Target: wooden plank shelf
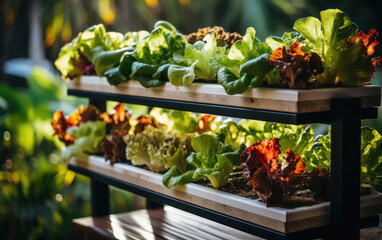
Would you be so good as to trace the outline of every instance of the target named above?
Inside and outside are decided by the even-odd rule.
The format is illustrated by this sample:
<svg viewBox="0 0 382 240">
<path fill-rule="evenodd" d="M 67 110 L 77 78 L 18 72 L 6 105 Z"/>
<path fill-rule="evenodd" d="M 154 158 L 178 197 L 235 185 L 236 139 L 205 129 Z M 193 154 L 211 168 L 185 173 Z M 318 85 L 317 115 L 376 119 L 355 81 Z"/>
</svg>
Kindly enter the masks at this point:
<svg viewBox="0 0 382 240">
<path fill-rule="evenodd" d="M 371 85 L 360 87 L 332 88 L 305 90 L 258 88 L 247 90 L 244 94 L 231 95 L 227 95 L 221 85 L 215 84 L 207 84 L 195 83 L 188 86 L 183 86 L 177 87 L 167 83 L 162 87 L 144 88 L 138 81 L 132 80 L 120 84 L 116 86 L 110 85 L 104 77 L 90 76 L 84 76 L 67 82 L 68 91 L 77 91 L 98 93 L 105 94 L 109 96 L 115 95 L 134 96 L 139 97 L 170 100 L 195 103 L 205 103 L 215 105 L 254 109 L 292 113 L 304 113 L 323 112 L 331 110 L 331 98 L 357 97 L 362 99 L 362 108 L 367 108 L 379 106 L 381 102 L 381 91 L 380 87 Z"/>
<path fill-rule="evenodd" d="M 162 183 L 162 175 L 148 171 L 144 169 L 121 163 L 117 163 L 112 166 L 109 162 L 105 162 L 104 158 L 95 156 L 73 157 L 69 163 L 69 168 L 72 166 L 115 179 L 161 194 L 226 215 L 280 232 L 287 234 L 328 225 L 330 217 L 330 209 L 329 202 L 323 203 L 308 207 L 301 207 L 293 209 L 285 209 L 277 207 L 271 207 L 267 208 L 264 203 L 257 200 L 252 200 L 191 183 L 183 186 L 178 186 L 172 189 L 167 189 Z M 382 194 L 375 193 L 361 198 L 361 218 L 373 216 L 382 212 Z"/>
<path fill-rule="evenodd" d="M 252 235 L 194 215 L 165 205 L 164 209 L 148 210 L 138 210 L 127 213 L 116 214 L 100 217 L 87 217 L 73 220 L 72 225 L 72 239 L 82 239 L 87 240 L 100 239 L 104 240 L 119 239 L 178 239 L 198 239 L 219 240 L 223 239 L 248 240 L 259 240 L 263 239 Z"/>
</svg>

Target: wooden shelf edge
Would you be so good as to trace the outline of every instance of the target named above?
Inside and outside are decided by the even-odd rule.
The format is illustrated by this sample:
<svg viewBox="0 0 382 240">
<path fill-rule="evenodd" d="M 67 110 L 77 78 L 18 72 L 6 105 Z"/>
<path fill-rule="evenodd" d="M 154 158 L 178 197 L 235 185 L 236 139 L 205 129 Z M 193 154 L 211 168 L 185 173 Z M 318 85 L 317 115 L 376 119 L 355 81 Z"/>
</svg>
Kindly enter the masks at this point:
<svg viewBox="0 0 382 240">
<path fill-rule="evenodd" d="M 372 85 L 350 88 L 335 88 L 304 90 L 282 89 L 259 88 L 247 90 L 244 94 L 227 95 L 221 85 L 213 84 L 193 84 L 189 86 L 176 87 L 168 83 L 161 87 L 145 88 L 136 81 L 132 80 L 115 86 L 109 84 L 105 77 L 89 76 L 83 76 L 75 80 L 68 80 L 67 85 L 69 90 L 73 90 L 121 95 L 152 98 L 199 103 L 204 103 L 235 107 L 285 112 L 292 113 L 302 113 L 330 111 L 330 99 L 334 98 L 353 97 L 357 97 L 362 98 L 362 107 L 365 108 L 380 106 L 381 102 L 381 91 L 380 87 Z"/>
</svg>

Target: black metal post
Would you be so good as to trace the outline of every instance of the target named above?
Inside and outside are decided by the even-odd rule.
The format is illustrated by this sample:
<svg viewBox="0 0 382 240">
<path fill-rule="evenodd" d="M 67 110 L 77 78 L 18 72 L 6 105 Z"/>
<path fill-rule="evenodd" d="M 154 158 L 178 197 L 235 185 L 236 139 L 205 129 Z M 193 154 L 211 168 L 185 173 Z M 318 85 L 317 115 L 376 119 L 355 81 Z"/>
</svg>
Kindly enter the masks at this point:
<svg viewBox="0 0 382 240">
<path fill-rule="evenodd" d="M 92 215 L 93 217 L 97 217 L 101 216 L 108 215 L 110 214 L 109 193 L 109 189 L 108 184 L 102 182 L 97 180 L 91 179 L 91 197 Z"/>
<path fill-rule="evenodd" d="M 331 238 L 336 240 L 345 239 L 360 239 L 360 145 L 361 107 L 361 99 L 357 98 L 345 98 L 343 99 L 333 99 L 332 104 L 331 152 L 331 181 L 330 200 L 331 206 L 330 210 L 331 232 Z"/>
<path fill-rule="evenodd" d="M 151 200 L 147 198 L 146 199 L 146 209 L 156 209 L 163 208 L 164 206 L 164 205 L 158 202 Z"/>
<path fill-rule="evenodd" d="M 92 178 L 91 179 L 91 197 L 92 215 L 93 217 L 102 216 L 110 214 L 109 190 L 108 184 L 99 181 Z M 92 105 L 96 107 L 102 112 L 106 111 L 106 101 L 97 99 L 89 98 L 89 105 Z"/>
<path fill-rule="evenodd" d="M 89 98 L 89 105 L 92 105 L 98 108 L 100 110 L 98 111 L 105 112 L 106 110 L 106 102 L 105 100 L 101 100 L 97 99 Z"/>
</svg>

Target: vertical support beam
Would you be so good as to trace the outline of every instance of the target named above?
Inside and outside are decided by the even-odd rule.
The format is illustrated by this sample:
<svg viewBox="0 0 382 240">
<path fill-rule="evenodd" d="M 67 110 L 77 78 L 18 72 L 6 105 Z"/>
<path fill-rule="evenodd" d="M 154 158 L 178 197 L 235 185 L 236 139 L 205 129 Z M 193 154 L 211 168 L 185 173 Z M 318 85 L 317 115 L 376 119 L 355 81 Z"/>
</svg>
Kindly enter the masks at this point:
<svg viewBox="0 0 382 240">
<path fill-rule="evenodd" d="M 98 108 L 100 110 L 98 111 L 105 112 L 106 110 L 106 101 L 102 100 L 94 99 L 90 98 L 89 101 L 89 105 L 92 105 Z"/>
<path fill-rule="evenodd" d="M 146 198 L 146 209 L 156 209 L 163 208 L 164 205 L 155 201 L 153 201 L 149 199 Z"/>
<path fill-rule="evenodd" d="M 330 211 L 331 233 L 331 239 L 360 239 L 360 145 L 361 107 L 361 99 L 357 98 L 345 98 L 343 99 L 333 99 L 331 105 L 332 118 L 331 139 L 331 179 L 330 200 L 331 206 Z"/>
<path fill-rule="evenodd" d="M 99 181 L 92 179 L 91 180 L 91 197 L 92 215 L 93 217 L 97 217 L 101 216 L 108 215 L 110 214 L 109 193 L 109 189 L 108 185 Z"/>
<path fill-rule="evenodd" d="M 107 184 L 101 182 L 94 179 L 91 179 L 91 196 L 92 216 L 95 217 L 102 216 L 111 214 L 110 213 L 109 190 L 109 188 Z M 102 100 L 94 99 L 90 98 L 89 101 L 89 105 L 92 105 L 96 107 L 102 112 L 106 111 L 106 101 Z"/>
</svg>

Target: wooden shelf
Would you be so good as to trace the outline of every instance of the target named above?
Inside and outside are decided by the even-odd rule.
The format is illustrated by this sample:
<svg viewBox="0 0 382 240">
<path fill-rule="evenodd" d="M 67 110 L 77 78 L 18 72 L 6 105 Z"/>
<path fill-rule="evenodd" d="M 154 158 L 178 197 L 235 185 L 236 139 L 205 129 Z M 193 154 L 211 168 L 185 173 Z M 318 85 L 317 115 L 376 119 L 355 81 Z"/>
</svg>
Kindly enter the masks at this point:
<svg viewBox="0 0 382 240">
<path fill-rule="evenodd" d="M 148 210 L 138 210 L 131 212 L 111 215 L 102 217 L 87 217 L 79 219 L 74 219 L 72 223 L 72 239 L 163 239 L 199 239 L 218 240 L 222 239 L 253 240 L 259 240 L 263 239 L 252 235 L 194 215 L 171 207 L 166 206 L 164 209 Z"/>
<path fill-rule="evenodd" d="M 92 92 L 106 94 L 109 96 L 115 95 L 134 96 L 148 98 L 161 99 L 197 103 L 201 103 L 242 108 L 255 109 L 293 113 L 305 113 L 330 111 L 331 103 L 331 98 L 358 97 L 362 99 L 362 107 L 367 108 L 379 106 L 381 102 L 381 91 L 380 87 L 371 85 L 367 86 L 351 88 L 335 88 L 303 90 L 260 88 L 251 89 L 242 94 L 232 95 L 227 95 L 221 85 L 215 84 L 202 84 L 196 83 L 189 86 L 176 87 L 168 83 L 161 87 L 145 88 L 138 82 L 133 80 L 120 84 L 116 86 L 110 85 L 104 77 L 88 76 L 84 76 L 74 80 L 67 81 L 68 90 L 73 91 Z"/>
<path fill-rule="evenodd" d="M 252 200 L 191 183 L 183 186 L 178 186 L 172 189 L 167 189 L 162 183 L 162 175 L 129 165 L 118 163 L 112 166 L 109 162 L 105 162 L 104 158 L 95 156 L 72 157 L 68 165 L 87 170 L 92 173 L 96 173 L 140 187 L 156 193 L 161 194 L 217 212 L 283 233 L 291 233 L 308 229 L 324 226 L 329 224 L 330 212 L 329 202 L 323 203 L 308 207 L 301 207 L 294 209 L 285 209 L 277 207 L 271 207 L 267 208 L 264 203 L 257 200 Z M 382 194 L 375 193 L 361 198 L 361 218 L 367 217 L 382 213 Z"/>
</svg>

